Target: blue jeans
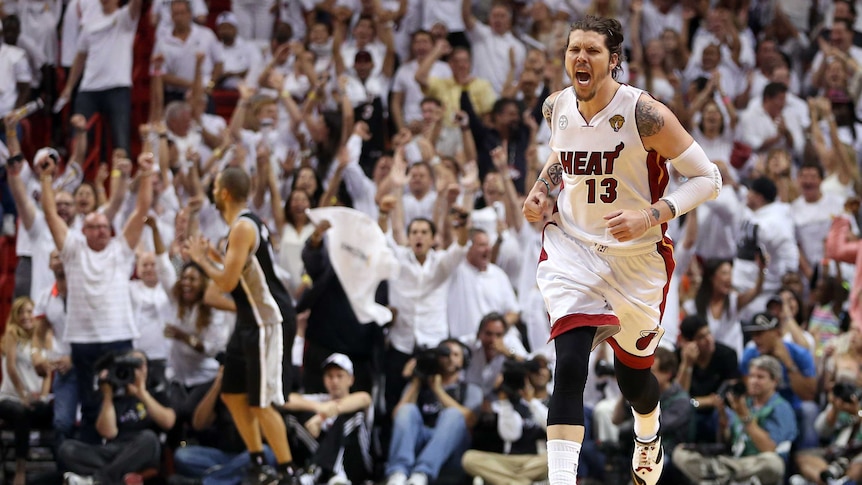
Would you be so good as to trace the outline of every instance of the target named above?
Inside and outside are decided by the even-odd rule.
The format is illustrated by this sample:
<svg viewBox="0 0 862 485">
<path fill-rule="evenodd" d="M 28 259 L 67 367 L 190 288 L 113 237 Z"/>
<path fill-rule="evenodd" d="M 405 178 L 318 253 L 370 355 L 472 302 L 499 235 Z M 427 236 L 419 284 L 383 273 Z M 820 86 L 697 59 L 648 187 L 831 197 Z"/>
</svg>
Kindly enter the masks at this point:
<svg viewBox="0 0 862 485">
<path fill-rule="evenodd" d="M 93 114 L 98 112 L 107 120 L 103 126 L 110 127 L 111 138 L 114 148 L 122 148 L 126 150 L 127 156 L 131 156 L 130 149 L 130 127 L 131 91 L 129 87 L 118 87 L 100 91 L 79 91 L 75 103 L 74 113 L 83 115 L 89 120 Z M 109 160 L 110 153 L 102 157 Z"/>
<path fill-rule="evenodd" d="M 81 403 L 81 441 L 91 444 L 101 443 L 101 438 L 95 430 L 95 424 L 101 405 L 101 397 L 96 384 L 96 373 L 94 367 L 96 362 L 109 352 L 127 352 L 132 350 L 132 340 L 98 343 L 71 343 L 71 354 L 73 366 L 76 370 L 78 395 Z"/>
<path fill-rule="evenodd" d="M 441 469 L 450 459 L 455 463 L 460 463 L 461 457 L 470 446 L 470 435 L 463 415 L 456 408 L 446 408 L 441 411 L 434 428 L 425 426 L 419 408 L 414 404 L 402 404 L 394 418 L 392 439 L 390 446 L 389 459 L 386 469 L 387 476 L 400 471 L 408 476 L 412 473 L 423 473 L 432 481 L 436 479 Z"/>
<path fill-rule="evenodd" d="M 177 449 L 174 453 L 174 463 L 177 474 L 191 478 L 202 478 L 204 485 L 235 485 L 240 483 L 245 474 L 245 470 L 250 462 L 249 454 L 245 452 L 241 453 L 230 453 L 214 448 L 202 446 L 185 446 Z M 276 461 L 274 455 L 268 446 L 264 446 L 264 452 L 268 463 L 274 465 Z"/>
<path fill-rule="evenodd" d="M 66 374 L 55 373 L 52 387 L 52 391 L 54 395 L 53 406 L 53 425 L 55 432 L 54 436 L 55 440 L 55 450 L 59 450 L 60 446 L 64 440 L 74 437 L 76 421 L 77 406 L 79 402 L 78 382 L 76 370 L 73 366 Z M 65 470 L 64 463 L 59 463 L 59 469 Z"/>
<path fill-rule="evenodd" d="M 799 434 L 795 442 L 796 448 L 798 450 L 815 448 L 819 447 L 819 437 L 815 429 L 814 424 L 818 415 L 820 410 L 817 404 L 812 401 L 802 401 L 799 409 L 796 410 L 796 414 Z"/>
</svg>

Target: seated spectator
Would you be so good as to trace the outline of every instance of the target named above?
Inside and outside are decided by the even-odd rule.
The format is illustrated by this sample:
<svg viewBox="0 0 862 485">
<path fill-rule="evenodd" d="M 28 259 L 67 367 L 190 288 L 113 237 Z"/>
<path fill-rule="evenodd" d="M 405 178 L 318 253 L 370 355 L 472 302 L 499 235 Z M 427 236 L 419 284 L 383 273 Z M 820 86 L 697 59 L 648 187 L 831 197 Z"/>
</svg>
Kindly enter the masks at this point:
<svg viewBox="0 0 862 485">
<path fill-rule="evenodd" d="M 694 435 L 687 438 L 696 442 L 713 442 L 717 430 L 716 411 L 720 407 L 722 397 L 717 394 L 724 383 L 740 378 L 738 358 L 733 349 L 716 341 L 706 320 L 698 315 L 691 315 L 683 319 L 680 325 L 680 336 L 679 355 L 680 366 L 675 378 L 677 383 L 691 396 L 691 404 L 695 411 L 692 417 L 694 421 Z"/>
<path fill-rule="evenodd" d="M 250 456 L 228 410 L 219 397 L 221 392 L 223 367 L 219 367 L 215 378 L 194 410 L 192 421 L 192 428 L 199 440 L 199 444 L 180 447 L 174 453 L 174 465 L 177 473 L 171 480 L 172 485 L 201 485 L 204 481 L 212 483 L 239 483 L 245 476 L 246 467 L 251 463 Z M 270 448 L 265 445 L 263 450 L 267 464 L 275 465 L 275 457 Z"/>
<path fill-rule="evenodd" d="M 547 479 L 547 457 L 538 450 L 537 442 L 546 440 L 547 416 L 547 406 L 537 397 L 529 376 L 531 371 L 539 367 L 507 359 L 502 370 L 502 383 L 499 387 L 496 401 L 491 404 L 491 413 L 482 413 L 475 429 L 473 449 L 466 452 L 461 460 L 467 474 L 481 478 L 490 485 L 529 484 Z"/>
<path fill-rule="evenodd" d="M 437 364 L 439 373 L 428 373 L 420 362 L 408 362 L 404 369 L 413 375 L 394 411 L 393 432 L 389 452 L 389 461 L 386 467 L 387 485 L 426 485 L 436 479 L 444 465 L 451 464 L 460 467 L 461 457 L 470 445 L 470 432 L 476 421 L 476 415 L 482 403 L 482 392 L 479 387 L 465 382 L 459 377 L 467 359 L 463 344 L 455 340 L 443 340 L 437 351 Z M 449 354 L 442 355 L 441 349 Z"/>
<path fill-rule="evenodd" d="M 323 363 L 323 378 L 326 394 L 291 394 L 284 408 L 292 413 L 288 418 L 288 432 L 292 437 L 291 449 L 296 463 L 305 464 L 306 476 L 320 483 L 347 485 L 351 483 L 361 483 L 370 478 L 373 470 L 370 443 L 368 410 L 372 403 L 370 393 L 363 391 L 351 393 L 350 389 L 354 382 L 353 363 L 345 354 L 333 353 Z"/>
<path fill-rule="evenodd" d="M 514 349 L 505 337 L 507 326 L 503 316 L 498 313 L 490 313 L 483 317 L 479 325 L 476 341 L 471 348 L 471 360 L 465 371 L 465 378 L 466 382 L 479 386 L 487 400 L 495 400 L 498 376 L 501 375 L 505 362 L 509 359 L 523 360 L 527 353 L 517 339 L 514 344 L 519 347 Z"/>
<path fill-rule="evenodd" d="M 820 411 L 819 407 L 815 401 L 817 397 L 817 379 L 813 355 L 803 347 L 783 339 L 779 319 L 766 313 L 760 313 L 753 318 L 750 324 L 743 327 L 744 331 L 749 332 L 753 343 L 747 346 L 741 358 L 740 371 L 744 376 L 752 359 L 762 355 L 770 355 L 776 358 L 781 366 L 783 379 L 778 381 L 777 391 L 793 408 L 797 416 L 798 441 L 794 444 L 800 449 L 816 447 L 818 442 L 814 427 L 815 420 Z"/>
<path fill-rule="evenodd" d="M 15 455 L 16 463 L 14 485 L 24 485 L 26 481 L 26 464 L 29 450 L 31 430 L 50 426 L 52 418 L 52 406 L 49 400 L 51 381 L 50 376 L 44 379 L 38 375 L 34 366 L 36 360 L 40 357 L 33 343 L 36 324 L 33 317 L 34 303 L 27 297 L 18 297 L 12 304 L 2 340 L 2 383 L 0 383 L 0 418 L 14 430 Z"/>
<path fill-rule="evenodd" d="M 731 445 L 732 454 L 723 454 L 716 456 L 705 455 L 686 445 L 678 445 L 673 452 L 673 462 L 688 479 L 698 484 L 705 480 L 716 480 L 720 483 L 750 479 L 755 477 L 764 485 L 777 485 L 783 482 L 786 461 L 791 445 L 797 434 L 796 422 L 792 408 L 777 391 L 777 385 L 783 378 L 783 370 L 778 360 L 771 356 L 760 356 L 750 361 L 745 392 L 738 395 L 731 392 L 727 398 L 730 409 L 726 409 L 723 400 L 719 402 L 719 435 L 722 442 Z"/>
<path fill-rule="evenodd" d="M 803 450 L 796 454 L 794 458 L 800 473 L 803 478 L 815 483 L 833 483 L 845 477 L 856 482 L 862 480 L 862 455 L 859 455 L 859 445 L 860 436 L 858 424 L 858 415 L 860 411 L 858 382 L 860 377 L 857 369 L 854 375 L 847 375 L 835 385 L 829 395 L 829 405 L 819 414 L 815 423 L 815 428 L 820 438 L 829 443 L 829 447 Z M 789 482 L 794 485 L 794 478 Z M 832 463 L 839 464 L 838 468 Z"/>
<path fill-rule="evenodd" d="M 175 413 L 167 404 L 167 397 L 163 392 L 153 396 L 147 386 L 147 369 L 146 356 L 138 350 L 116 356 L 140 359 L 140 364 L 134 371 L 134 382 L 127 384 L 124 389 L 117 389 L 108 378 L 108 369 L 99 373 L 99 388 L 103 399 L 96 425 L 97 431 L 105 444 L 93 445 L 76 440 L 65 440 L 58 454 L 71 471 L 64 473 L 65 484 L 72 485 L 114 484 L 133 479 L 142 480 L 137 473 L 149 468 L 158 468 L 161 456 L 161 445 L 155 431 L 166 431 L 172 428 L 176 417 Z"/>
</svg>

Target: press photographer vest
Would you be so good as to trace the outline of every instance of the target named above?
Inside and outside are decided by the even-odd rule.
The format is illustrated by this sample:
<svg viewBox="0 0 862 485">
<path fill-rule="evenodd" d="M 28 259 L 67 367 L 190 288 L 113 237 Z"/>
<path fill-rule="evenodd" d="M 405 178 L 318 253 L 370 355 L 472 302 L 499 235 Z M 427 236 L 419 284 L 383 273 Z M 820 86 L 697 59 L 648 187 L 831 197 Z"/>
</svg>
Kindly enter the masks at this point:
<svg viewBox="0 0 862 485">
<path fill-rule="evenodd" d="M 444 408 L 442 404 L 431 389 L 427 386 L 422 386 L 417 399 L 417 407 L 419 408 L 425 426 L 433 428 L 436 424 L 439 414 Z M 465 382 L 458 382 L 457 384 L 444 388 L 445 392 L 456 401 L 460 404 L 464 404 L 468 384 Z"/>
</svg>

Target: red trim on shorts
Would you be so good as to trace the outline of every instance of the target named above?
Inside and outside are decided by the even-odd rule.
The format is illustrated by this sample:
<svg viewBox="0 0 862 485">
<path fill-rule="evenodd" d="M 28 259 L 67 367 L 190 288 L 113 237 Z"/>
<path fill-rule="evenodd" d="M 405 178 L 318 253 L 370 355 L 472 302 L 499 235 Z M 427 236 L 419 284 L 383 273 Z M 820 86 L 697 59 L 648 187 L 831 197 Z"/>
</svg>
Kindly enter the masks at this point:
<svg viewBox="0 0 862 485">
<path fill-rule="evenodd" d="M 594 327 L 612 325 L 620 326 L 619 318 L 611 314 L 569 314 L 560 318 L 552 324 L 550 338 L 551 340 L 573 329 L 583 327 Z"/>
<path fill-rule="evenodd" d="M 607 341 L 614 351 L 615 358 L 619 360 L 625 365 L 633 369 L 650 369 L 654 361 L 654 355 L 644 356 L 636 356 L 629 353 L 623 349 L 617 342 L 614 337 L 612 337 L 607 339 Z"/>
<path fill-rule="evenodd" d="M 662 290 L 662 300 L 659 307 L 660 313 L 660 321 L 663 316 L 665 308 L 671 280 L 675 267 L 674 250 L 673 243 L 670 238 L 665 235 L 662 240 L 656 243 L 658 251 L 665 263 L 667 277 L 667 281 Z"/>
</svg>

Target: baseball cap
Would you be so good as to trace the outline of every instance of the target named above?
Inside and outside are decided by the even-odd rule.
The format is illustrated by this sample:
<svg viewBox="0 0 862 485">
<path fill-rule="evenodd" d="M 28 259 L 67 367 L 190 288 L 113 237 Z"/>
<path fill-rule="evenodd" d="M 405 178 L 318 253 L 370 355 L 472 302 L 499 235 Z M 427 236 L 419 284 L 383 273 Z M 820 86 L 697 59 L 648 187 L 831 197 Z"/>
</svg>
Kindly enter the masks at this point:
<svg viewBox="0 0 862 485">
<path fill-rule="evenodd" d="M 236 16 L 233 12 L 229 11 L 224 11 L 218 15 L 215 24 L 218 25 L 225 23 L 230 24 L 237 28 L 238 25 L 238 20 Z"/>
<path fill-rule="evenodd" d="M 325 369 L 330 366 L 336 366 L 342 369 L 352 376 L 354 375 L 354 371 L 352 361 L 346 355 L 339 353 L 333 353 L 325 360 L 322 366 Z"/>
<path fill-rule="evenodd" d="M 354 62 L 372 62 L 373 60 L 371 55 L 369 51 L 365 50 L 361 50 L 356 53 L 354 60 Z"/>
<path fill-rule="evenodd" d="M 60 155 L 56 149 L 49 147 L 44 147 L 39 149 L 36 153 L 34 157 L 34 163 L 37 163 L 47 156 L 53 159 L 55 163 L 59 163 L 60 159 Z"/>
<path fill-rule="evenodd" d="M 748 324 L 742 327 L 744 332 L 757 332 L 769 330 L 776 328 L 779 324 L 779 319 L 765 312 L 763 313 L 759 313 L 754 316 Z"/>
</svg>

